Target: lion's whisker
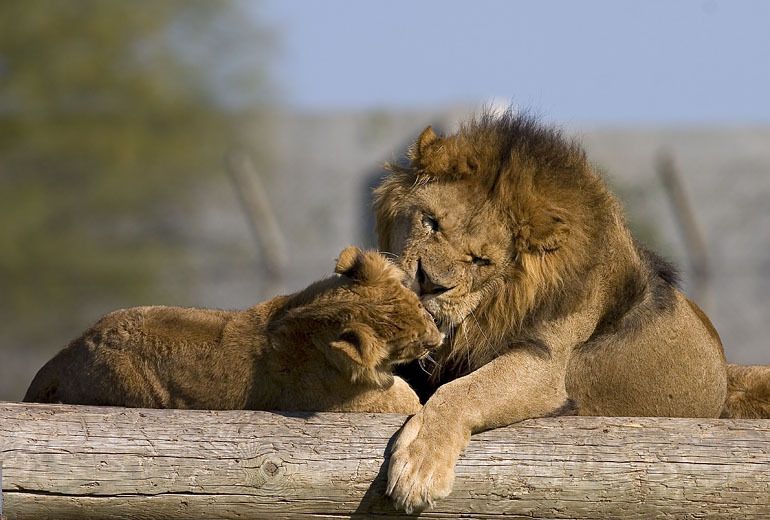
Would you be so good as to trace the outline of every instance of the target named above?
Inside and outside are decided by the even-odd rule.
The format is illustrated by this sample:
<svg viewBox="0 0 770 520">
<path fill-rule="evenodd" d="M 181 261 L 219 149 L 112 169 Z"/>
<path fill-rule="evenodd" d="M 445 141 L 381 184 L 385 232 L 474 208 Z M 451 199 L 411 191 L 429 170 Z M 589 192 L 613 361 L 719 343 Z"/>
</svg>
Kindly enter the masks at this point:
<svg viewBox="0 0 770 520">
<path fill-rule="evenodd" d="M 469 343 L 466 330 L 463 325 L 464 321 L 458 325 L 458 329 L 461 330 L 464 338 L 463 346 L 462 347 L 465 352 L 468 365 L 470 369 L 470 354 Z"/>
<path fill-rule="evenodd" d="M 430 376 L 432 376 L 437 364 L 436 360 L 431 356 L 430 352 L 427 352 L 426 354 L 420 357 L 418 361 L 418 365 L 423 372 Z M 431 366 L 431 370 L 426 369 L 426 362 L 430 362 Z"/>
</svg>

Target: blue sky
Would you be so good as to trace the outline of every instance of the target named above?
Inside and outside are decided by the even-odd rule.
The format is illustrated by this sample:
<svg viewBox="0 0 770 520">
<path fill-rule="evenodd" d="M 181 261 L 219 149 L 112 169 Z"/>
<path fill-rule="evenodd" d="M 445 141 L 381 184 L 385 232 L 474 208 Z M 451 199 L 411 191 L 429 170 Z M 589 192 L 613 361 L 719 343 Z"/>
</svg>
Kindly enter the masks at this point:
<svg viewBox="0 0 770 520">
<path fill-rule="evenodd" d="M 733 0 L 564 1 L 432 0 L 345 1 L 341 0 L 265 0 L 257 11 L 276 32 L 278 43 L 272 66 L 279 99 L 291 107 L 314 110 L 437 107 L 458 103 L 480 104 L 494 97 L 530 107 L 546 118 L 568 123 L 641 124 L 770 123 L 770 2 Z"/>
</svg>

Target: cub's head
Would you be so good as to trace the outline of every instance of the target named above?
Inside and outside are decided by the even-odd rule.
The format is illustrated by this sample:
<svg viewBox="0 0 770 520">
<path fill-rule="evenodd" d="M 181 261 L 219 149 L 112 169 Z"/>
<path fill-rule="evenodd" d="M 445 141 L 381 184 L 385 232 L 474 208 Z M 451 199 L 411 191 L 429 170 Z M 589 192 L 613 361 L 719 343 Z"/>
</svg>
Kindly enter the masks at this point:
<svg viewBox="0 0 770 520">
<path fill-rule="evenodd" d="M 577 283 L 580 274 L 591 261 L 592 246 L 613 213 L 613 200 L 598 177 L 591 169 L 580 146 L 563 139 L 558 131 L 538 125 L 533 119 L 508 112 L 499 116 L 487 114 L 462 126 L 457 134 L 441 138 L 428 126 L 410 149 L 408 164 L 387 166 L 391 173 L 375 191 L 375 211 L 380 250 L 396 254 L 398 265 L 407 273 L 409 284 L 452 342 L 441 356 L 470 370 L 486 362 L 503 348 L 524 322 L 570 284 Z"/>
<path fill-rule="evenodd" d="M 392 366 L 420 358 L 439 347 L 444 339 L 431 316 L 424 308 L 417 295 L 404 285 L 405 273 L 379 253 L 348 247 L 340 253 L 335 269 L 337 276 L 317 283 L 290 298 L 285 314 L 274 329 L 289 332 L 294 341 L 308 339 L 323 352 L 336 368 L 349 376 L 352 381 L 387 387 L 393 383 Z"/>
</svg>

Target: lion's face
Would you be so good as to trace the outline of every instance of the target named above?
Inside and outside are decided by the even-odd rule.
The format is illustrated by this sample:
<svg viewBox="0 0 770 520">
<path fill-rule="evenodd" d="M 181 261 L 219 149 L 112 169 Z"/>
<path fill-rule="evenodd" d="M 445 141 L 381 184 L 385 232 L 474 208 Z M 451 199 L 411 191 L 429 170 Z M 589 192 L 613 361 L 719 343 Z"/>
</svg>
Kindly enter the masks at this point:
<svg viewBox="0 0 770 520">
<path fill-rule="evenodd" d="M 368 303 L 364 306 L 359 306 L 352 315 L 350 324 L 341 338 L 355 345 L 362 354 L 362 358 L 378 365 L 387 370 L 398 364 L 409 362 L 426 356 L 442 344 L 444 336 L 438 329 L 432 317 L 413 292 L 399 284 L 388 287 L 387 291 L 374 296 L 371 291 L 361 292 L 361 299 Z"/>
<path fill-rule="evenodd" d="M 602 230 L 613 223 L 606 218 L 614 213 L 607 207 L 613 203 L 579 147 L 564 141 L 556 131 L 544 130 L 528 119 L 508 113 L 499 118 L 487 115 L 465 125 L 454 135 L 439 137 L 428 126 L 409 151 L 409 165 L 388 165 L 391 173 L 375 191 L 375 209 L 380 249 L 396 255 L 398 265 L 408 274 L 410 285 L 450 339 L 450 349 L 442 349 L 444 358 L 472 369 L 486 362 L 512 342 L 527 319 L 557 302 L 569 300 L 563 295 L 581 290 L 581 276 L 592 263 L 589 244 L 597 242 Z"/>
<path fill-rule="evenodd" d="M 512 265 L 511 238 L 497 210 L 464 182 L 431 183 L 416 187 L 400 202 L 399 216 L 392 229 L 391 251 L 397 255 L 400 267 L 407 273 L 410 287 L 418 294 L 426 309 L 432 314 L 443 330 L 448 331 L 469 317 L 484 299 L 499 289 L 509 275 Z"/>
</svg>

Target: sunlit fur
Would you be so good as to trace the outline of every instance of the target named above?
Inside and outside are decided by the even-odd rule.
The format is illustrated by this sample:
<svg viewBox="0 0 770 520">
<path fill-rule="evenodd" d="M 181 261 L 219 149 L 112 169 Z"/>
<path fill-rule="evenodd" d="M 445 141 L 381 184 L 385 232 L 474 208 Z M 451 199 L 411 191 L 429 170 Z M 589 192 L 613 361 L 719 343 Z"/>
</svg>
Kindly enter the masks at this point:
<svg viewBox="0 0 770 520">
<path fill-rule="evenodd" d="M 416 413 L 420 400 L 404 381 L 392 374 L 393 365 L 416 359 L 440 344 L 444 339 L 414 293 L 403 286 L 404 273 L 376 252 L 363 252 L 353 247 L 342 250 L 335 270 L 337 274 L 292 295 L 277 297 L 243 311 L 229 311 L 167 307 L 139 307 L 111 312 L 54 357 L 38 372 L 25 396 L 25 401 L 163 408 L 318 410 Z"/>
</svg>

